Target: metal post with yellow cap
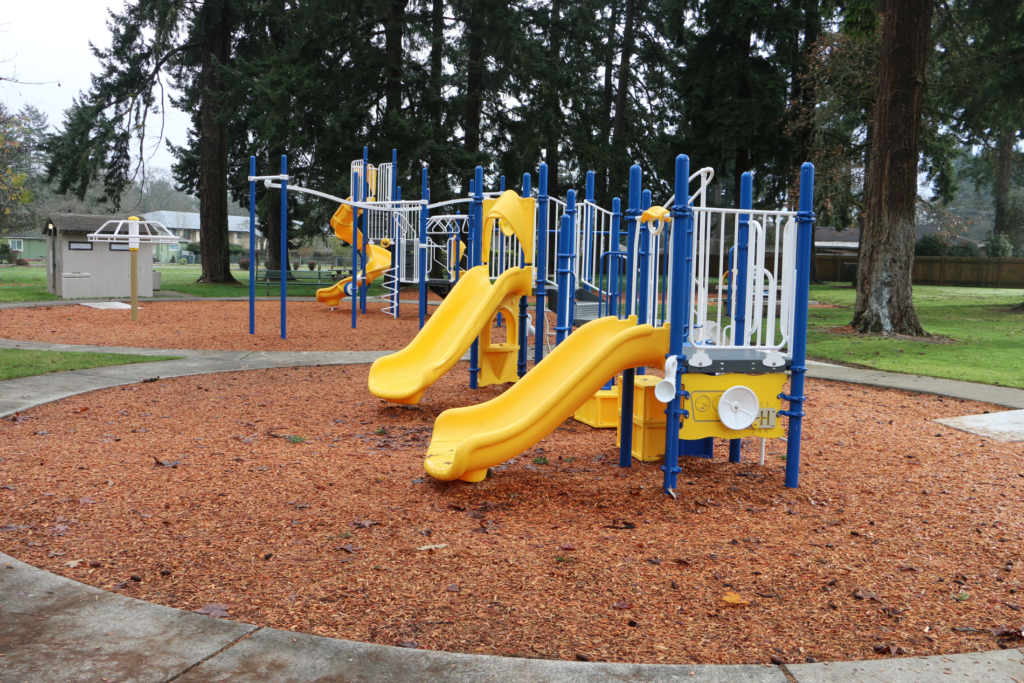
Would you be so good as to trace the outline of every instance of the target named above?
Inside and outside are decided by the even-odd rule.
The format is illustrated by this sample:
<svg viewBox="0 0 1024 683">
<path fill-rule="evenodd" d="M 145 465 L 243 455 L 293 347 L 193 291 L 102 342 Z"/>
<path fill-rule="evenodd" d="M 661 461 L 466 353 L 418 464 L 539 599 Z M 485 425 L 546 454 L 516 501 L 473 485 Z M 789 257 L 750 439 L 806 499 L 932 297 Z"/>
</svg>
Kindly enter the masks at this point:
<svg viewBox="0 0 1024 683">
<path fill-rule="evenodd" d="M 129 216 L 129 237 L 130 267 L 131 271 L 130 278 L 131 302 L 131 321 L 138 321 L 138 262 L 139 240 L 138 241 L 139 227 L 138 222 L 140 219 L 136 216 Z"/>
</svg>

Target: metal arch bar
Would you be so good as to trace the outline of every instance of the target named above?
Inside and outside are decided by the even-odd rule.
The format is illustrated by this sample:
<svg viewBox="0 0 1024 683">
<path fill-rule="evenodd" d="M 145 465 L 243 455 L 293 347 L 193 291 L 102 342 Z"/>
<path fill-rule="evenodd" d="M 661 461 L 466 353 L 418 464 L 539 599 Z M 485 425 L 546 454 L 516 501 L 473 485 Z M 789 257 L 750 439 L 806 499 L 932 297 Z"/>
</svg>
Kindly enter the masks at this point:
<svg viewBox="0 0 1024 683">
<path fill-rule="evenodd" d="M 290 179 L 287 174 L 280 174 L 276 175 L 266 175 L 262 176 L 252 175 L 248 176 L 247 180 L 250 182 L 271 180 L 282 180 L 286 181 Z"/>
</svg>

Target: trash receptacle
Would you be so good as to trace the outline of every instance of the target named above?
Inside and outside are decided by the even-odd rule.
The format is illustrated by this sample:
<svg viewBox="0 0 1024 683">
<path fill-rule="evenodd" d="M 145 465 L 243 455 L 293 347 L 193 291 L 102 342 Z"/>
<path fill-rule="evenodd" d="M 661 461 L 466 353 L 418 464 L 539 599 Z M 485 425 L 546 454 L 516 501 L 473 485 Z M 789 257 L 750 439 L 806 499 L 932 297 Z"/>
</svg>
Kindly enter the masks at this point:
<svg viewBox="0 0 1024 683">
<path fill-rule="evenodd" d="M 159 291 L 161 288 L 161 280 L 162 272 L 154 270 L 152 273 L 153 281 L 152 285 L 153 291 Z"/>
</svg>

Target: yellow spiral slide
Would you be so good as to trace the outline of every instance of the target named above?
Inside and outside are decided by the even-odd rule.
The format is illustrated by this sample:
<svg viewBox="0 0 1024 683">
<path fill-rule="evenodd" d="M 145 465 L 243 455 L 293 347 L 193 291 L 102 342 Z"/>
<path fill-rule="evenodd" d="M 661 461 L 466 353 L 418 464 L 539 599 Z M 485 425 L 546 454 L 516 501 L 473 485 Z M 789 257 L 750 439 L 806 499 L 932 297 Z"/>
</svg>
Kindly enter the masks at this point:
<svg viewBox="0 0 1024 683">
<path fill-rule="evenodd" d="M 353 228 L 353 211 L 351 206 L 344 204 L 337 209 L 330 221 L 337 238 L 352 245 L 358 250 L 363 250 L 363 236 L 361 232 Z M 383 247 L 372 244 L 367 244 L 367 262 L 366 267 L 368 284 L 372 284 L 373 281 L 391 267 L 391 256 L 389 250 Z M 353 278 L 349 277 L 342 280 L 330 287 L 316 290 L 316 300 L 333 308 L 339 305 L 342 299 L 350 295 L 354 288 L 350 286 Z M 362 285 L 362 275 L 360 271 L 357 282 Z"/>
</svg>

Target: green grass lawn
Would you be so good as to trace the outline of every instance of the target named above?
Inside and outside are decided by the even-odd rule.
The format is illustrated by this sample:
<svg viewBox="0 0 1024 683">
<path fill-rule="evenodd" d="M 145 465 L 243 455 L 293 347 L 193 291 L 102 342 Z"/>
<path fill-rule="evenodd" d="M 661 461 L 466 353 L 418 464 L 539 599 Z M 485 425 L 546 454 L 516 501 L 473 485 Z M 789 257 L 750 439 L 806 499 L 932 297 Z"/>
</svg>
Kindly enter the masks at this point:
<svg viewBox="0 0 1024 683">
<path fill-rule="evenodd" d="M 161 274 L 161 290 L 165 292 L 176 292 L 202 297 L 248 297 L 248 272 L 232 268 L 232 273 L 239 282 L 235 284 L 200 284 L 195 281 L 202 275 L 200 266 L 185 266 L 168 265 L 155 267 Z M 0 302 L 47 301 L 60 299 L 46 291 L 46 269 L 42 267 L 10 267 L 0 269 Z M 318 285 L 302 285 L 290 284 L 288 290 L 289 296 L 314 297 Z M 369 288 L 369 296 L 381 296 L 384 292 L 379 279 Z M 267 296 L 267 286 L 257 284 L 256 291 L 257 296 Z M 275 297 L 279 295 L 279 286 L 271 284 L 269 296 Z"/>
<path fill-rule="evenodd" d="M 11 349 L 0 349 L 0 381 L 64 371 L 177 359 L 177 356 L 150 356 L 80 352 L 63 352 Z"/>
<path fill-rule="evenodd" d="M 46 267 L 21 267 L 13 266 L 0 268 L 0 302 L 42 301 L 57 300 L 56 296 L 46 291 Z"/>
<path fill-rule="evenodd" d="M 848 325 L 852 321 L 855 292 L 849 285 L 831 284 L 811 287 L 811 300 L 850 307 L 843 309 L 810 309 L 809 316 L 808 354 L 814 359 L 839 362 L 890 371 L 1024 388 L 1024 313 L 1008 309 L 1024 300 L 1023 290 L 914 286 L 915 307 L 926 332 L 948 338 L 956 343 L 934 343 L 859 337 L 826 332 L 830 328 Z"/>
</svg>

